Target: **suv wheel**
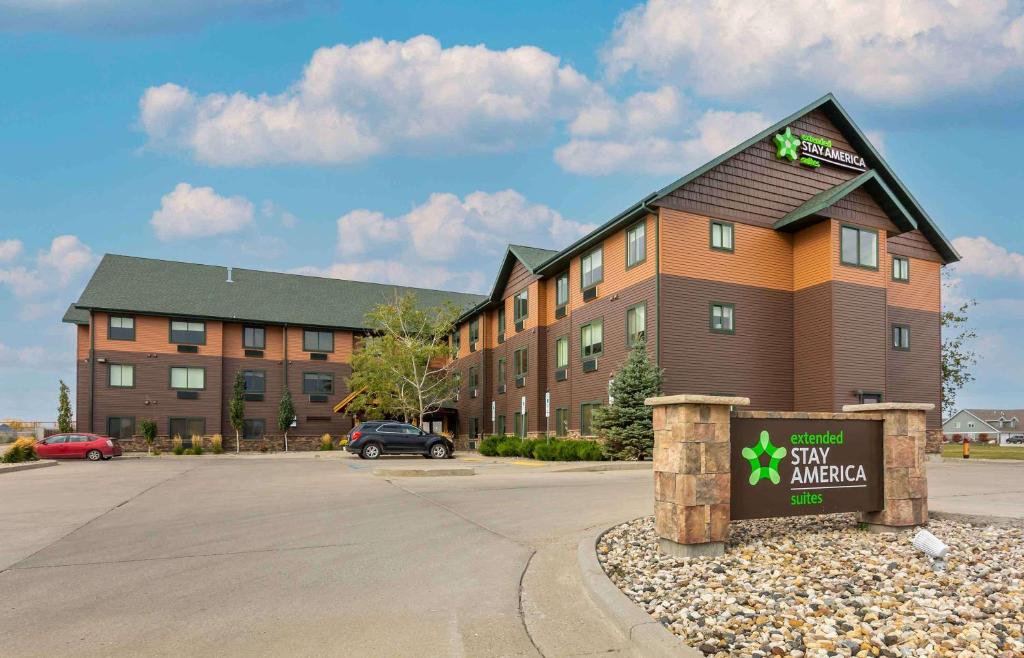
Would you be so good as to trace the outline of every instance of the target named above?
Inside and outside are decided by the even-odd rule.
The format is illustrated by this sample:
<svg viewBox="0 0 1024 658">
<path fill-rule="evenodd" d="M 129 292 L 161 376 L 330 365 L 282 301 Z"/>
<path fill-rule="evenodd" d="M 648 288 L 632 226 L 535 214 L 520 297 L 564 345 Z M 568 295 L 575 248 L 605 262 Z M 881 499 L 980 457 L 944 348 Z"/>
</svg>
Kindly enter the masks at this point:
<svg viewBox="0 0 1024 658">
<path fill-rule="evenodd" d="M 377 459 L 381 453 L 380 446 L 375 443 L 368 443 L 361 451 L 360 456 L 366 459 L 371 459 L 369 460 Z"/>
<path fill-rule="evenodd" d="M 439 442 L 432 445 L 429 450 L 429 456 L 434 459 L 443 459 L 447 457 L 449 453 L 447 446 L 443 443 Z"/>
</svg>

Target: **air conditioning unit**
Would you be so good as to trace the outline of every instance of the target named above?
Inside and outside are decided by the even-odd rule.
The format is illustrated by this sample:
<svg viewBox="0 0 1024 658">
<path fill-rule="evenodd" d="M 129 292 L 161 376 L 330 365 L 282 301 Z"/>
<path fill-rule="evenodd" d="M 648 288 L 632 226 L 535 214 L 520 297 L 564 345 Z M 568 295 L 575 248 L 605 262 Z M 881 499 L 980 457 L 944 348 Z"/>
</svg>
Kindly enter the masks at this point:
<svg viewBox="0 0 1024 658">
<path fill-rule="evenodd" d="M 525 386 L 526 381 L 525 380 L 525 376 L 518 376 L 515 381 L 516 385 L 516 387 L 520 388 L 524 386 Z"/>
<path fill-rule="evenodd" d="M 478 389 L 473 388 L 475 389 L 471 389 L 470 393 L 470 397 L 475 399 L 478 395 Z"/>
<path fill-rule="evenodd" d="M 506 385 L 504 384 L 499 384 L 497 388 L 497 393 L 500 394 L 504 394 L 506 391 Z"/>
<path fill-rule="evenodd" d="M 180 353 L 198 353 L 198 346 L 194 345 L 178 345 L 176 350 Z"/>
<path fill-rule="evenodd" d="M 597 370 L 597 359 L 590 359 L 583 362 L 583 372 L 593 372 Z"/>
<path fill-rule="evenodd" d="M 310 360 L 317 360 L 326 361 L 329 356 L 325 353 L 310 353 Z"/>
<path fill-rule="evenodd" d="M 200 394 L 196 391 L 193 391 L 179 390 L 177 393 L 177 399 L 198 399 Z"/>
<path fill-rule="evenodd" d="M 555 319 L 560 319 L 565 317 L 567 313 L 567 307 L 563 305 L 563 306 L 556 307 L 555 312 Z"/>
<path fill-rule="evenodd" d="M 593 300 L 597 297 L 597 290 L 596 286 L 591 286 L 593 287 L 583 290 L 583 301 L 586 302 Z"/>
<path fill-rule="evenodd" d="M 560 368 L 555 370 L 555 381 L 566 381 L 568 372 L 566 368 Z"/>
<path fill-rule="evenodd" d="M 308 396 L 311 403 L 326 403 L 328 400 L 328 396 L 323 394 L 312 394 Z"/>
<path fill-rule="evenodd" d="M 516 332 L 520 332 L 523 331 L 524 325 L 524 320 L 520 320 L 515 322 L 515 328 Z"/>
<path fill-rule="evenodd" d="M 246 357 L 262 358 L 264 355 L 264 351 L 255 349 L 246 349 L 244 353 Z"/>
</svg>

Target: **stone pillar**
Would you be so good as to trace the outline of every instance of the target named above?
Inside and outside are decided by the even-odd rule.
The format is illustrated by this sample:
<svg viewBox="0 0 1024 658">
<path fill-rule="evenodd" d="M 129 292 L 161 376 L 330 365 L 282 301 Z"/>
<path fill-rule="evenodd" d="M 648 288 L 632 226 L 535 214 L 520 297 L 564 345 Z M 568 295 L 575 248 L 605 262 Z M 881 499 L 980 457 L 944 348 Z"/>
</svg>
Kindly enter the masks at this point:
<svg viewBox="0 0 1024 658">
<path fill-rule="evenodd" d="M 910 528 L 928 523 L 927 501 L 926 446 L 926 412 L 933 409 L 935 405 L 928 403 L 877 403 L 872 404 L 844 405 L 843 412 L 882 414 L 884 420 L 883 433 L 884 509 L 877 512 L 863 512 L 859 514 L 860 520 L 868 524 L 871 531 L 890 531 Z"/>
<path fill-rule="evenodd" d="M 645 404 L 653 407 L 655 500 L 655 519 L 661 552 L 680 557 L 719 555 L 724 553 L 730 522 L 730 408 L 749 404 L 749 398 L 697 395 L 676 395 L 646 399 Z"/>
</svg>

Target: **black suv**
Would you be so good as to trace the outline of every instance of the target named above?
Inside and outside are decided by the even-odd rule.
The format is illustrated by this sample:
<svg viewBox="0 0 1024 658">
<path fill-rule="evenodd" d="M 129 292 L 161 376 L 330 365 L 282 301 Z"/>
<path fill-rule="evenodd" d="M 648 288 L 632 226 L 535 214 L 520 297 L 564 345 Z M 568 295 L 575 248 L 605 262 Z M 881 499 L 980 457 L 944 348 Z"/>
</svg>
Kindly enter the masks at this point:
<svg viewBox="0 0 1024 658">
<path fill-rule="evenodd" d="M 454 450 L 454 444 L 445 437 L 429 433 L 409 424 L 392 421 L 361 422 L 348 434 L 348 443 L 345 449 L 349 452 L 357 454 L 364 459 L 376 459 L 382 454 L 420 454 L 427 458 L 442 459 L 452 457 Z"/>
</svg>

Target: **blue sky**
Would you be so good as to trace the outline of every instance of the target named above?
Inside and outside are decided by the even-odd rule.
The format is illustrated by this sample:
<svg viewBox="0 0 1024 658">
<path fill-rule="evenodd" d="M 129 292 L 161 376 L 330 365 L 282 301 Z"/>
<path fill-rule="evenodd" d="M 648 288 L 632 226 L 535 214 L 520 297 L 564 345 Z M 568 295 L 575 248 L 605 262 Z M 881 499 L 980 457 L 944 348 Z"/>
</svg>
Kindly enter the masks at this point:
<svg viewBox="0 0 1024 658">
<path fill-rule="evenodd" d="M 0 122 L 0 416 L 53 420 L 57 377 L 73 382 L 73 330 L 58 319 L 77 295 L 100 255 L 109 252 L 457 289 L 485 290 L 506 240 L 554 248 L 823 93 L 833 91 L 966 258 L 950 270 L 949 300 L 978 299 L 971 322 L 979 334 L 977 380 L 960 395 L 963 406 L 1024 407 L 1024 350 L 1018 329 L 1024 322 L 1024 214 L 1018 202 L 1024 144 L 1024 9 L 1019 2 L 972 2 L 969 12 L 935 0 L 832 7 L 804 0 L 768 12 L 755 3 L 666 2 L 305 2 L 301 0 L 189 0 L 173 3 L 109 0 L 67 2 L 0 0 L 0 58 L 5 62 Z"/>
</svg>

